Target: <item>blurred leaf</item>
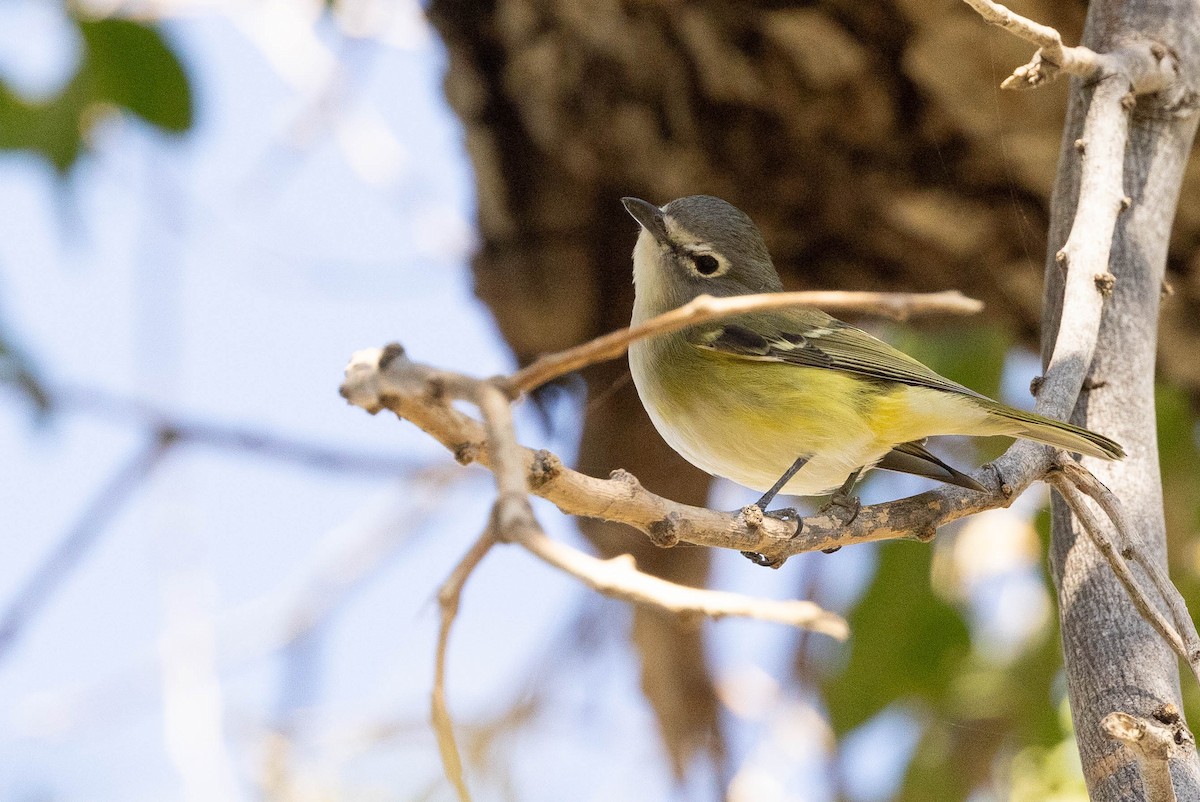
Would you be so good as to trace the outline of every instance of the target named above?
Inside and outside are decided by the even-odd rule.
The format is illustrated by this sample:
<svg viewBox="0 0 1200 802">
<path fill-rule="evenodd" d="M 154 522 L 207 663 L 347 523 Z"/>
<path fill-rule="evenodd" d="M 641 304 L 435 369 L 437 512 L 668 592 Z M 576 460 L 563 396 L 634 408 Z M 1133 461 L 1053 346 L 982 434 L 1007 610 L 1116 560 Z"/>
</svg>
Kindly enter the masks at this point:
<svg viewBox="0 0 1200 802">
<path fill-rule="evenodd" d="M 1163 482 L 1168 531 L 1172 544 L 1181 546 L 1189 543 L 1200 526 L 1200 451 L 1196 448 L 1195 436 L 1197 421 L 1186 393 L 1179 388 L 1160 383 L 1156 388 L 1157 434 L 1159 449 L 1159 459 Z M 1191 580 L 1195 583 L 1195 571 L 1193 567 L 1188 573 Z M 1183 561 L 1194 565 L 1194 558 Z"/>
<path fill-rule="evenodd" d="M 42 155 L 61 172 L 65 172 L 75 161 L 83 147 L 80 119 L 85 107 L 84 93 L 77 74 L 59 95 L 48 101 L 32 102 L 22 99 L 0 81 L 0 149 L 16 149 L 33 151 Z"/>
<path fill-rule="evenodd" d="M 923 544 L 894 543 L 881 546 L 879 568 L 871 585 L 850 616 L 852 636 L 849 661 L 841 673 L 827 681 L 825 691 L 832 727 L 840 735 L 866 721 L 892 703 L 917 698 L 932 702 L 936 706 L 946 697 L 970 649 L 967 625 L 958 611 L 934 594 L 930 586 L 931 549 Z"/>
<path fill-rule="evenodd" d="M 991 397 L 998 395 L 1006 358 L 1012 344 L 1011 334 L 993 326 L 962 325 L 931 331 L 923 331 L 907 327 L 897 329 L 897 333 L 891 339 L 896 346 L 941 374 L 968 387 Z"/>
<path fill-rule="evenodd" d="M 75 73 L 58 94 L 46 100 L 26 100 L 0 81 L 0 149 L 28 150 L 42 155 L 62 173 L 68 172 L 86 146 L 86 134 L 99 118 L 96 110 L 105 104 L 125 109 L 167 132 L 184 132 L 193 124 L 193 98 L 184 68 L 156 27 L 124 19 L 76 20 L 85 47 Z"/>
<path fill-rule="evenodd" d="M 850 617 L 853 635 L 850 655 L 844 672 L 826 682 L 825 695 L 832 726 L 839 737 L 896 702 L 923 710 L 924 730 L 897 797 L 902 800 L 963 799 L 992 784 L 996 761 L 1025 748 L 1050 749 L 1064 737 L 1054 685 L 1061 668 L 1060 648 L 1054 619 L 1011 663 L 989 663 L 971 651 L 969 628 L 960 612 L 941 598 L 930 585 L 931 549 L 913 544 L 897 543 L 881 547 L 879 572 Z M 1042 515 L 1042 531 L 1046 531 L 1048 516 Z"/>
<path fill-rule="evenodd" d="M 194 121 L 191 89 L 181 63 L 169 47 L 157 28 L 126 19 L 106 18 L 98 20 L 77 20 L 87 51 L 84 68 L 89 74 L 94 99 L 110 101 L 131 111 L 150 123 L 168 131 L 181 132 L 188 130 Z"/>
<path fill-rule="evenodd" d="M 973 722 L 968 724 L 937 718 L 929 723 L 907 771 L 901 791 L 896 798 L 902 802 L 923 802 L 927 800 L 967 800 L 971 793 L 990 780 L 995 755 L 1004 738 L 1005 729 L 990 722 Z"/>
<path fill-rule="evenodd" d="M 1010 771 L 1011 789 L 1010 802 L 1044 802 L 1049 799 L 1055 802 L 1085 802 L 1089 799 L 1076 743 L 1073 736 L 1069 736 L 1052 747 L 1032 747 L 1021 751 L 1012 761 Z"/>
</svg>

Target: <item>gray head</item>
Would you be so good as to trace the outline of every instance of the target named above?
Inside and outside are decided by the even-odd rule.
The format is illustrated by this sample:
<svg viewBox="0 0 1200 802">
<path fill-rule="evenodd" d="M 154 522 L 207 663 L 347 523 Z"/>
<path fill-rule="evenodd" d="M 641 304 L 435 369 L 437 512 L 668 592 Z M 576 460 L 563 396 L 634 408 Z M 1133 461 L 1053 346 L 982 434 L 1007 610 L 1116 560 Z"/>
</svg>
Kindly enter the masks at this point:
<svg viewBox="0 0 1200 802">
<path fill-rule="evenodd" d="M 634 254 L 634 271 L 639 305 L 644 313 L 653 314 L 678 306 L 701 294 L 723 296 L 779 291 L 782 287 L 760 233 L 748 216 L 732 205 L 716 197 L 699 195 L 677 199 L 660 208 L 637 198 L 623 198 L 622 203 L 642 228 Z"/>
</svg>

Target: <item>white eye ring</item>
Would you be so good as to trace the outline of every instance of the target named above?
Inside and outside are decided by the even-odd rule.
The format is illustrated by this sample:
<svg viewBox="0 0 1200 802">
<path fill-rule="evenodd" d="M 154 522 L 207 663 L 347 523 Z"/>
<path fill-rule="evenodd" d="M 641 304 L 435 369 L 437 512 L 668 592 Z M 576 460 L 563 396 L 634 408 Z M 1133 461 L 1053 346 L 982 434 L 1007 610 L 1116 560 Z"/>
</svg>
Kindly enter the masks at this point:
<svg viewBox="0 0 1200 802">
<path fill-rule="evenodd" d="M 727 268 L 727 263 L 722 259 L 711 253 L 702 252 L 700 253 L 690 253 L 688 257 L 691 263 L 692 270 L 698 275 L 705 278 L 711 278 L 723 274 Z"/>
</svg>

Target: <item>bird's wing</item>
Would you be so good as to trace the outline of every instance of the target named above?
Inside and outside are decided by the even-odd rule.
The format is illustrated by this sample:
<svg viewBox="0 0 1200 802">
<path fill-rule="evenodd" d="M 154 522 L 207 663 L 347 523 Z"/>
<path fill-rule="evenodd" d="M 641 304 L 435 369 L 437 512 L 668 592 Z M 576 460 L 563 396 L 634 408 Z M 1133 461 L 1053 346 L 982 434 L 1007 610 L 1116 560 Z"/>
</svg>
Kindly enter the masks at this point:
<svg viewBox="0 0 1200 802">
<path fill-rule="evenodd" d="M 980 394 L 942 376 L 913 358 L 865 332 L 816 310 L 800 310 L 747 314 L 721 322 L 700 325 L 688 330 L 687 338 L 694 346 L 746 359 L 784 363 L 808 367 L 831 369 L 868 378 L 920 387 L 925 387 L 982 398 Z"/>
</svg>

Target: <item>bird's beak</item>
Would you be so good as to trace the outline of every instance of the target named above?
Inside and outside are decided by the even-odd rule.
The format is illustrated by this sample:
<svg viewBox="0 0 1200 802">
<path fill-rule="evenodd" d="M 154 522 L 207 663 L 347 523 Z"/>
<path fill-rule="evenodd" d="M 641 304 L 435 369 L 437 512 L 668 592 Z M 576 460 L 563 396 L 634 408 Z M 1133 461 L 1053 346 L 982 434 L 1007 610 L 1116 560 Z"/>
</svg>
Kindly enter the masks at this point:
<svg viewBox="0 0 1200 802">
<path fill-rule="evenodd" d="M 646 201 L 632 197 L 623 197 L 622 202 L 629 214 L 648 232 L 652 235 L 657 242 L 664 244 L 668 241 L 668 237 L 661 209 Z"/>
</svg>

